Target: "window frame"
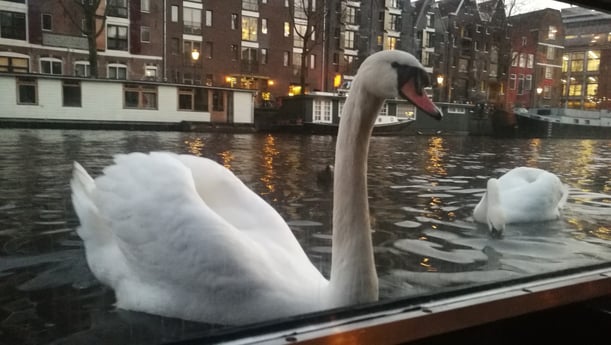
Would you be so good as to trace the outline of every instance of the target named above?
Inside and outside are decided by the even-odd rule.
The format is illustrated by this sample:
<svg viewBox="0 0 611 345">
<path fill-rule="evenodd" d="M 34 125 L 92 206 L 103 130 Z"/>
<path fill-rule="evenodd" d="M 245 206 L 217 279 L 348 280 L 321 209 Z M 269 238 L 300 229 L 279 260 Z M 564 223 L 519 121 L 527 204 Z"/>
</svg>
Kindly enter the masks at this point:
<svg viewBox="0 0 611 345">
<path fill-rule="evenodd" d="M 154 85 L 135 84 L 125 83 L 123 86 L 123 108 L 126 109 L 153 110 L 158 110 L 158 87 Z M 127 93 L 132 93 L 137 95 L 138 100 L 135 106 L 128 105 Z M 148 103 L 146 95 L 154 95 L 153 100 L 153 105 L 148 107 Z"/>
<path fill-rule="evenodd" d="M 26 77 L 19 77 L 15 78 L 16 82 L 16 105 L 38 105 L 38 83 L 36 78 Z M 21 100 L 23 95 L 22 90 L 27 87 L 28 88 L 32 88 L 33 92 L 33 101 L 29 102 Z"/>
</svg>

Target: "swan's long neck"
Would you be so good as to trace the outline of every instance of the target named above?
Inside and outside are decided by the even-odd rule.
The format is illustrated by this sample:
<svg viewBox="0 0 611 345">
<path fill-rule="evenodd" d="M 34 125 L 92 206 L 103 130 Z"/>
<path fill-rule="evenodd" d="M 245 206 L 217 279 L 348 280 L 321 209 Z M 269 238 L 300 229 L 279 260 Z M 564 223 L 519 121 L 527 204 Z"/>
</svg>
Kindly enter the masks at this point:
<svg viewBox="0 0 611 345">
<path fill-rule="evenodd" d="M 369 216 L 367 189 L 367 158 L 370 138 L 377 114 L 384 101 L 366 93 L 356 79 L 344 107 L 337 137 L 335 161 L 334 186 L 332 262 L 330 283 L 332 303 L 337 306 L 374 301 L 378 298 L 378 282 L 375 268 Z"/>
</svg>

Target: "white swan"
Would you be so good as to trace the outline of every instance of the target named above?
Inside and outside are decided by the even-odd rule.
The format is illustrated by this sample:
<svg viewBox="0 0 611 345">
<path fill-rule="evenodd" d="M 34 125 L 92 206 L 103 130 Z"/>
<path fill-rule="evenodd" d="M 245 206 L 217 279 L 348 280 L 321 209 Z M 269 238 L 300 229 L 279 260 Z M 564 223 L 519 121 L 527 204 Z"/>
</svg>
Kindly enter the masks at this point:
<svg viewBox="0 0 611 345">
<path fill-rule="evenodd" d="M 366 175 L 369 140 L 376 117 L 385 99 L 402 95 L 431 116 L 441 119 L 441 113 L 423 91 L 429 78 L 422 66 L 412 55 L 398 51 L 385 51 L 374 54 L 364 61 L 355 79 L 344 108 L 337 139 L 334 190 L 332 264 L 330 280 L 325 279 L 309 260 L 289 228 L 279 214 L 228 170 L 209 159 L 166 153 L 135 153 L 115 156 L 115 164 L 104 169 L 103 175 L 93 180 L 76 161 L 72 183 L 72 200 L 81 224 L 77 231 L 84 242 L 89 266 L 99 281 L 113 288 L 120 308 L 209 323 L 242 324 L 354 304 L 376 301 L 378 297 L 378 282 L 374 262 L 369 220 Z"/>
<path fill-rule="evenodd" d="M 474 210 L 473 217 L 475 221 L 487 224 L 492 234 L 499 235 L 504 231 L 506 223 L 521 223 L 551 220 L 559 218 L 560 212 L 564 205 L 568 196 L 568 189 L 556 175 L 541 169 L 526 167 L 518 167 L 509 171 L 498 179 L 492 178 L 488 180 L 486 192 Z"/>
</svg>

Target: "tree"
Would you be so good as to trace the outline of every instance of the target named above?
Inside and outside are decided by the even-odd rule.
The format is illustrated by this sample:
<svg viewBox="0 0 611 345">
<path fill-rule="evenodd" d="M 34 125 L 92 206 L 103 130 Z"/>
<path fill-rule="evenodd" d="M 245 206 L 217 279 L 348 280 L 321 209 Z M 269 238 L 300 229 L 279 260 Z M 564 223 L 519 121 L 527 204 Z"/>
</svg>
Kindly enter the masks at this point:
<svg viewBox="0 0 611 345">
<path fill-rule="evenodd" d="M 88 43 L 90 74 L 93 78 L 98 78 L 97 57 L 97 39 L 104 30 L 109 5 L 104 8 L 100 8 L 104 0 L 57 0 L 59 4 L 62 8 L 66 16 L 70 21 L 86 38 Z"/>
<path fill-rule="evenodd" d="M 289 11 L 290 25 L 292 29 L 294 37 L 294 46 L 303 48 L 300 58 L 299 75 L 299 84 L 301 88 L 301 95 L 305 91 L 308 72 L 308 58 L 316 46 L 321 43 L 324 27 L 324 20 L 326 12 L 326 0 L 294 0 L 290 2 Z"/>
</svg>

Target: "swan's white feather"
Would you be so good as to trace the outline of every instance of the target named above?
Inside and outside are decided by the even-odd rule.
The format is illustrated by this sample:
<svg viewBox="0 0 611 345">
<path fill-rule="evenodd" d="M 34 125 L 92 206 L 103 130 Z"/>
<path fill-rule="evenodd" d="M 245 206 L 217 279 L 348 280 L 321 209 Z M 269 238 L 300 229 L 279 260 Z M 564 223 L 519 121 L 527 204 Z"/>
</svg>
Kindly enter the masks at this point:
<svg viewBox="0 0 611 345">
<path fill-rule="evenodd" d="M 557 219 L 568 196 L 568 189 L 555 174 L 541 169 L 526 167 L 518 167 L 509 171 L 498 179 L 498 184 L 500 199 L 499 209 L 504 213 L 505 223 L 521 223 L 543 221 Z M 473 216 L 476 221 L 488 224 L 490 208 L 488 202 L 488 195 L 484 195 L 474 210 Z"/>
<path fill-rule="evenodd" d="M 94 273 L 105 283 L 115 288 L 118 307 L 139 310 L 145 305 L 147 312 L 164 315 L 182 315 L 186 319 L 231 324 L 266 319 L 266 314 L 281 316 L 299 311 L 321 309 L 326 303 L 326 297 L 315 291 L 329 284 L 310 262 L 286 224 L 273 208 L 261 199 L 228 170 L 209 159 L 165 153 L 133 154 L 116 156 L 115 164 L 105 169 L 104 174 L 93 182 L 83 170 L 76 174 L 73 184 L 74 203 L 81 222 L 79 233 L 86 240 L 88 261 Z M 110 234 L 114 240 L 88 245 L 87 238 Z M 312 301 L 310 296 L 319 296 L 318 300 Z"/>
</svg>

